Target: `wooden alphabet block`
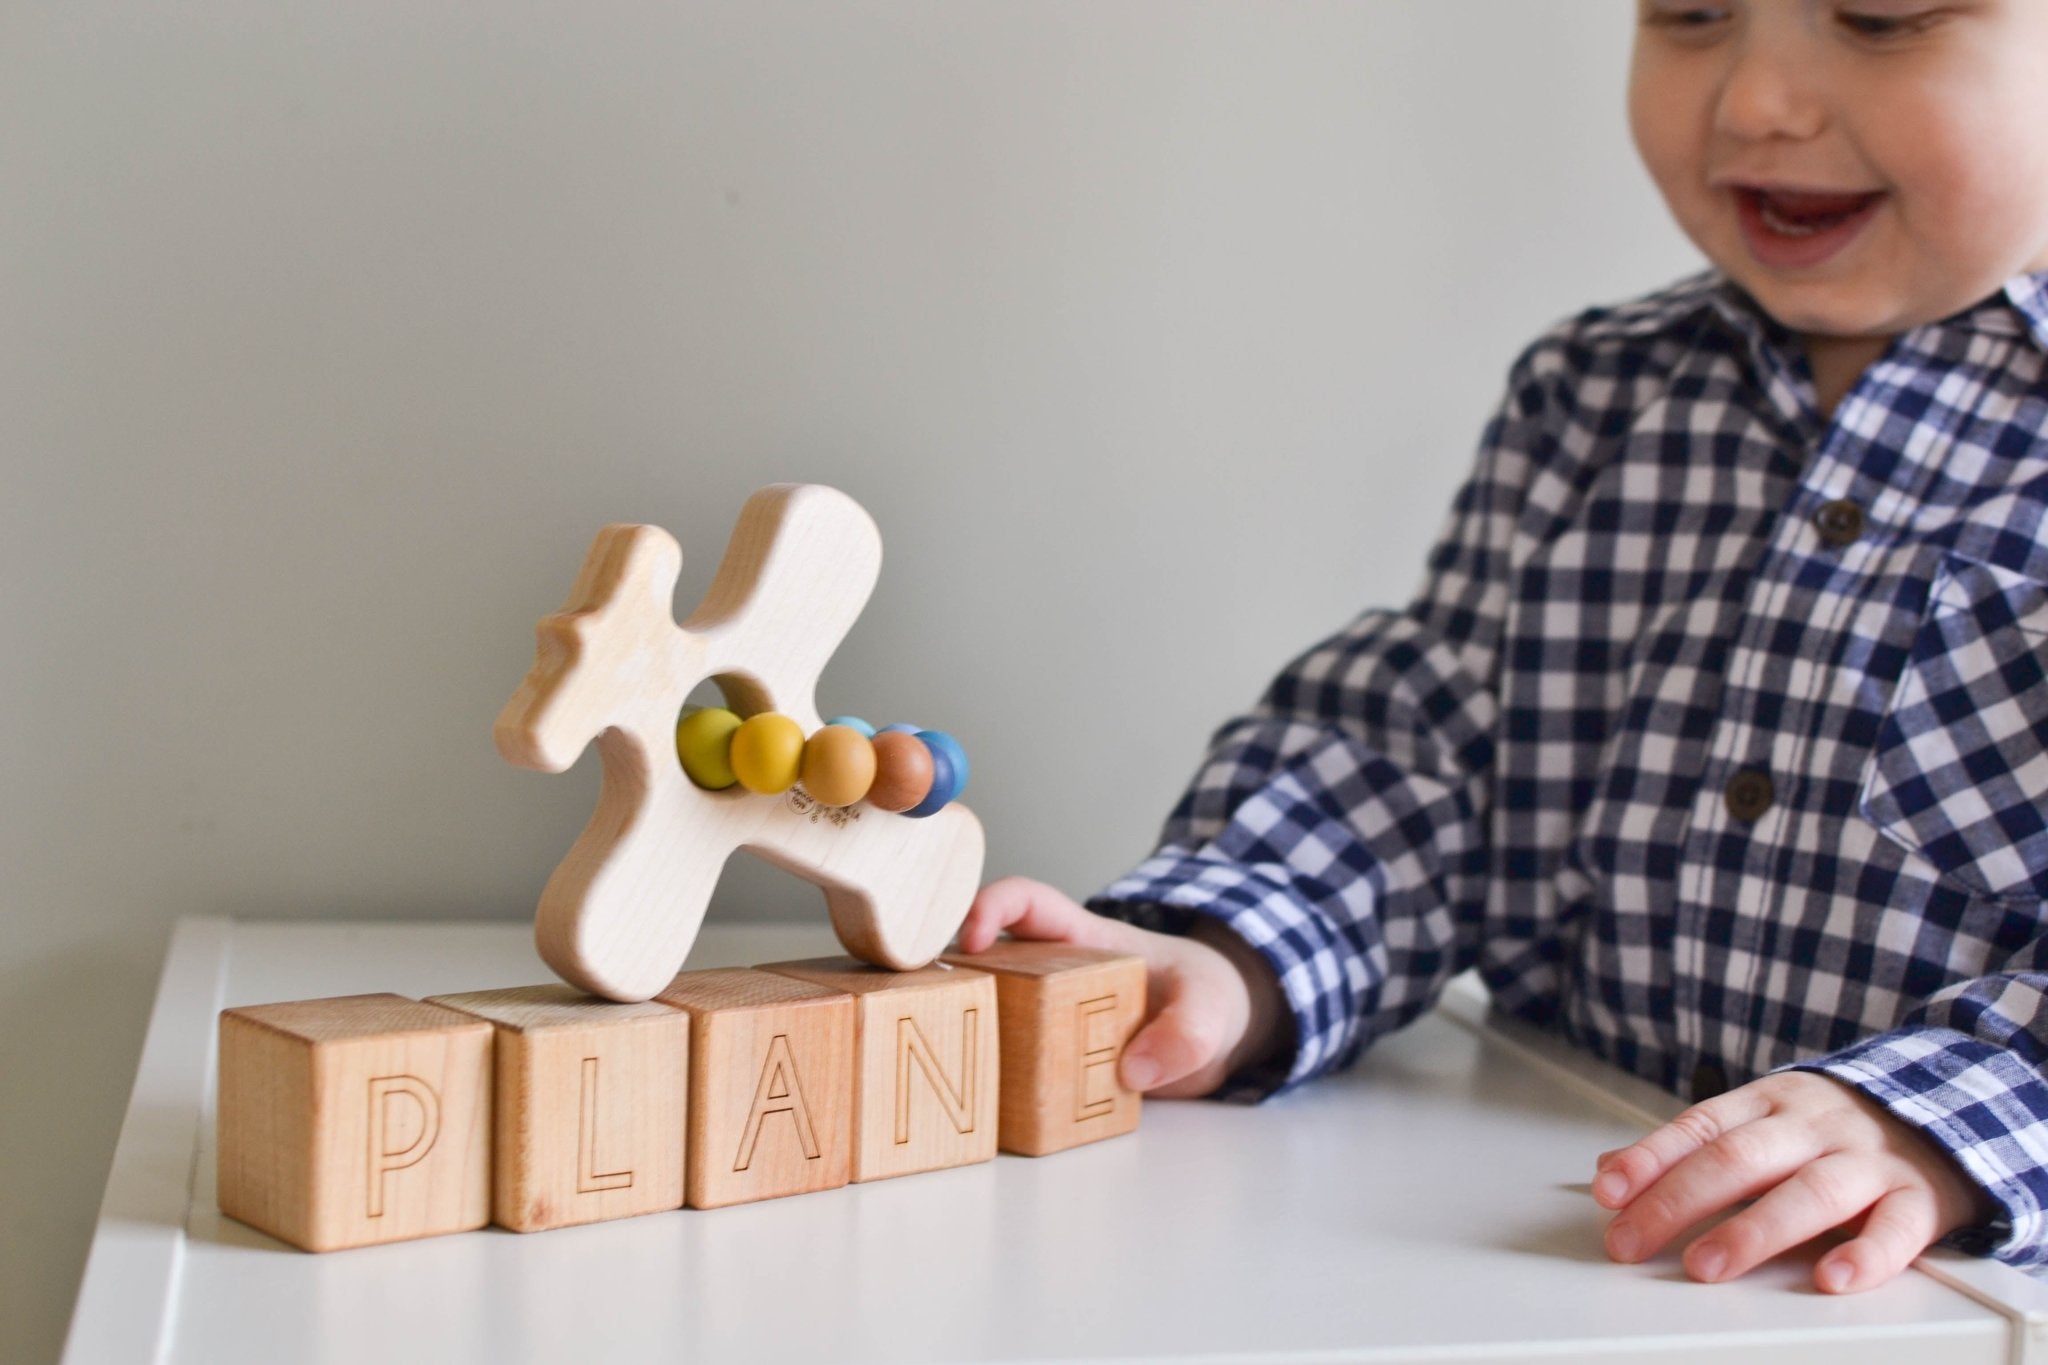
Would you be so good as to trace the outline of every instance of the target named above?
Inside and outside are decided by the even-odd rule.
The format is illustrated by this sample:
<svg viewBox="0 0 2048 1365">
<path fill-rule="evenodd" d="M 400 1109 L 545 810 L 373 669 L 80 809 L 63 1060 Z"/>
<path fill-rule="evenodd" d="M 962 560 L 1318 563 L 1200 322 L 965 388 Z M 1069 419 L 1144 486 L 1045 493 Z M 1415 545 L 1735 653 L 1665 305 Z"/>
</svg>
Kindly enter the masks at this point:
<svg viewBox="0 0 2048 1365">
<path fill-rule="evenodd" d="M 493 1221 L 524 1233 L 682 1207 L 690 1016 L 662 1004 L 609 1004 L 560 983 L 430 997 L 430 1001 L 490 1021 L 496 1026 L 495 1059 Z"/>
<path fill-rule="evenodd" d="M 1133 1131 L 1139 1124 L 1141 1097 L 1117 1082 L 1117 1066 L 1122 1050 L 1145 1016 L 1146 968 L 1141 958 L 1057 943 L 1002 940 L 980 955 L 948 954 L 941 960 L 994 975 L 999 1012 L 1002 1083 L 999 1146 L 1005 1152 L 1037 1156 Z"/>
<path fill-rule="evenodd" d="M 311 1252 L 480 1229 L 489 1215 L 492 1027 L 474 1016 L 390 994 L 375 994 L 228 1009 L 219 1018 L 218 1193 L 221 1212 Z"/>
<path fill-rule="evenodd" d="M 655 999 L 688 1013 L 691 1020 L 689 1131 L 686 1159 L 686 1204 L 699 1209 L 839 1187 L 849 1183 L 854 1103 L 855 1000 L 849 994 L 774 974 L 739 968 L 680 973 Z"/>
<path fill-rule="evenodd" d="M 999 1070 L 996 981 L 984 972 L 935 966 L 907 972 L 884 971 L 847 956 L 771 964 L 759 968 L 852 994 L 856 1004 L 853 1181 L 858 1182 L 991 1160 L 995 1156 L 998 1124 Z"/>
</svg>

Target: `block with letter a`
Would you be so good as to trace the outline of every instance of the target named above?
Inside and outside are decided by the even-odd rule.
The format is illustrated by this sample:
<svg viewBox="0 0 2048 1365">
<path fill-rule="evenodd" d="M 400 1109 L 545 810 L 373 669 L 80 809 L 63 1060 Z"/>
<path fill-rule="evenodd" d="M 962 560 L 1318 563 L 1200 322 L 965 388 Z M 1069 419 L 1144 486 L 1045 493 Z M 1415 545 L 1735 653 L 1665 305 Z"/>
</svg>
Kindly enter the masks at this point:
<svg viewBox="0 0 2048 1365">
<path fill-rule="evenodd" d="M 774 974 L 736 968 L 680 973 L 655 999 L 688 1013 L 691 1025 L 686 1204 L 701 1209 L 844 1186 L 850 1177 L 854 1102 L 855 1001 L 849 994 Z"/>
<path fill-rule="evenodd" d="M 490 1021 L 496 1026 L 494 1222 L 516 1231 L 526 1232 L 680 1208 L 683 1202 L 684 1148 L 690 1017 L 661 1003 L 613 1005 L 565 985 L 553 984 L 429 997 L 431 1001 Z"/>
<path fill-rule="evenodd" d="M 492 1029 L 474 1017 L 388 993 L 228 1009 L 219 1017 L 218 1184 L 221 1211 L 305 1250 L 322 1251 L 481 1228 L 489 1216 Z"/>
<path fill-rule="evenodd" d="M 1004 1152 L 1035 1156 L 1134 1131 L 1140 1119 L 1140 1096 L 1117 1083 L 1117 1066 L 1124 1046 L 1144 1019 L 1146 971 L 1142 958 L 1059 943 L 1002 940 L 978 955 L 946 954 L 942 961 L 994 975 L 1001 1022 L 1000 1046 L 1003 1077 L 999 1145 Z"/>
<path fill-rule="evenodd" d="M 856 1108 L 852 1180 L 859 1182 L 986 1161 L 995 1156 L 1000 1084 L 995 980 L 983 972 L 934 966 L 904 973 L 882 970 L 846 956 L 764 965 L 762 969 L 852 994 L 856 1004 Z"/>
</svg>

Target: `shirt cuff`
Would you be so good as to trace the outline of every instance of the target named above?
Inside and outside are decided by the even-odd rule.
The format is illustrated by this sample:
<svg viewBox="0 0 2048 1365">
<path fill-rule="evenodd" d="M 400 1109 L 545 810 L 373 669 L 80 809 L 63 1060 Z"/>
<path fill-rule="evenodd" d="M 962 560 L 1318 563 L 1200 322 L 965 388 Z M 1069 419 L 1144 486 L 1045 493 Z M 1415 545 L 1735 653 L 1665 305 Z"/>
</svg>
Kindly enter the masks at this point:
<svg viewBox="0 0 2048 1365">
<path fill-rule="evenodd" d="M 1287 892 L 1284 868 L 1209 860 L 1166 848 L 1086 902 L 1092 911 L 1158 932 L 1185 935 L 1201 917 L 1218 921 L 1240 937 L 1271 964 L 1293 1023 L 1293 1054 L 1230 1076 L 1213 1097 L 1253 1104 L 1348 1063 L 1358 1053 L 1356 1021 L 1363 1015 L 1362 1002 L 1385 972 L 1371 972 L 1322 913 Z"/>
<path fill-rule="evenodd" d="M 1898 1030 L 1876 1036 L 1829 1055 L 1780 1069 L 1815 1071 L 1852 1086 L 1934 1141 L 1994 1201 L 2002 1213 L 1990 1223 L 1957 1230 L 1940 1244 L 2023 1267 L 2048 1266 L 2048 1172 L 2041 1155 L 2048 1152 L 2048 1085 L 2033 1067 L 2010 1050 L 1953 1029 L 1927 1027 Z"/>
</svg>

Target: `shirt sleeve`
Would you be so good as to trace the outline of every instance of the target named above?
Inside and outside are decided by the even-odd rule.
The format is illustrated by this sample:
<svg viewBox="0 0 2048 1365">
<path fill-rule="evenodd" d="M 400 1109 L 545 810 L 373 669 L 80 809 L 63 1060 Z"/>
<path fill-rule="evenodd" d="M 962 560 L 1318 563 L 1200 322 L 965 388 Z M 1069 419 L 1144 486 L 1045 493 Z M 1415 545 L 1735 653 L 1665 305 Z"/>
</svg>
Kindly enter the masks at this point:
<svg viewBox="0 0 2048 1365">
<path fill-rule="evenodd" d="M 1151 928 L 1183 933 L 1202 915 L 1221 921 L 1264 955 L 1278 977 L 1295 1025 L 1292 1058 L 1257 1074 L 1231 1078 L 1223 1097 L 1255 1100 L 1354 1061 L 1366 1044 L 1426 1011 L 1449 979 L 1471 963 L 1490 865 L 1485 836 L 1499 707 L 1496 684 L 1512 546 L 1533 473 L 1546 456 L 1546 426 L 1558 393 L 1556 356 L 1540 342 L 1517 362 L 1506 399 L 1485 431 L 1475 471 L 1459 491 L 1416 600 L 1404 611 L 1370 610 L 1287 665 L 1251 712 L 1224 725 L 1165 827 L 1157 853 L 1089 902 L 1092 909 Z"/>
<path fill-rule="evenodd" d="M 1937 993 L 1892 1029 L 1830 1054 L 1783 1068 L 1815 1071 L 1852 1086 L 1934 1141 L 1997 1203 L 2001 1215 L 1989 1226 L 1963 1230 L 1947 1239 L 1947 1245 L 2024 1267 L 2048 1266 L 2048 1044 L 2048 939 L 2039 939 L 2006 963 L 1999 973 L 1961 982 Z"/>
</svg>

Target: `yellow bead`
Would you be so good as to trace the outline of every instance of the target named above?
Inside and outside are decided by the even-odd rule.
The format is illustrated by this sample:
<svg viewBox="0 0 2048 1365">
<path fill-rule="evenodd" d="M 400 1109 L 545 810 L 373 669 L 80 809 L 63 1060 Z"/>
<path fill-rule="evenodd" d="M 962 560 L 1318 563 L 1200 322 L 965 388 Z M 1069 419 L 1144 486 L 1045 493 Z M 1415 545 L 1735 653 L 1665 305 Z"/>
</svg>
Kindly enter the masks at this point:
<svg viewBox="0 0 2048 1365">
<path fill-rule="evenodd" d="M 706 707 L 688 709 L 679 720 L 676 730 L 676 744 L 679 758 L 686 775 L 698 786 L 712 790 L 721 790 L 732 786 L 737 780 L 730 761 L 731 738 L 742 723 L 736 714 L 725 708 Z"/>
<path fill-rule="evenodd" d="M 827 725 L 814 733 L 805 744 L 801 765 L 801 781 L 809 794 L 826 806 L 841 807 L 853 805 L 864 797 L 875 779 L 876 759 L 874 745 L 857 730 L 847 725 Z"/>
<path fill-rule="evenodd" d="M 805 742 L 801 727 L 790 717 L 769 711 L 744 720 L 733 734 L 730 761 L 738 783 L 758 794 L 775 794 L 785 791 L 797 781 Z"/>
</svg>

